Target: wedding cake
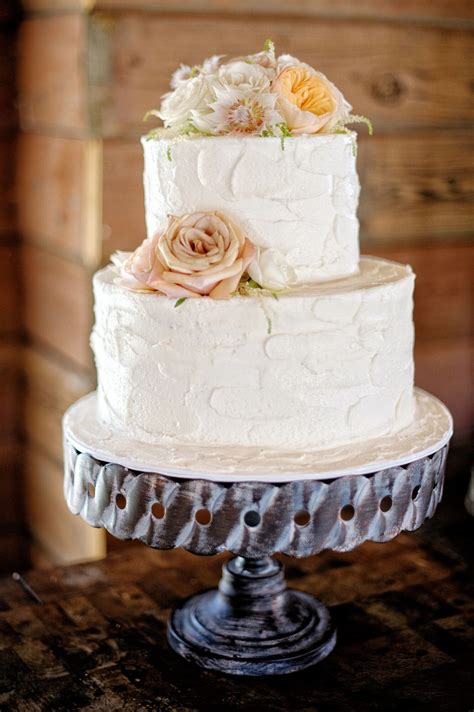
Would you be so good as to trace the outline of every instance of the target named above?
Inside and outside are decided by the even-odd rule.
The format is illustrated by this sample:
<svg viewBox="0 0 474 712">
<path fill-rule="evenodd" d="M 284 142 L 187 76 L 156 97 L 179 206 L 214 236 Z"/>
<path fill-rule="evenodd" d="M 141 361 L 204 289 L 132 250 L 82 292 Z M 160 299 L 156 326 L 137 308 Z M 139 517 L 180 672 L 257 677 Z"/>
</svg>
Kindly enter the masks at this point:
<svg viewBox="0 0 474 712">
<path fill-rule="evenodd" d="M 366 119 L 354 115 L 340 92 L 325 76 L 288 54 L 275 58 L 273 43 L 267 42 L 263 52 L 231 60 L 216 56 L 193 68 L 182 66 L 173 76 L 171 89 L 155 113 L 165 124 L 142 139 L 145 162 L 144 178 L 147 237 L 134 253 L 120 253 L 94 277 L 95 321 L 92 338 L 98 376 L 97 409 L 101 424 L 138 442 L 180 445 L 252 447 L 274 450 L 315 451 L 392 435 L 409 425 L 415 417 L 412 302 L 414 276 L 411 267 L 372 257 L 359 257 L 357 207 L 360 187 L 356 170 L 356 135 L 346 125 Z"/>
</svg>

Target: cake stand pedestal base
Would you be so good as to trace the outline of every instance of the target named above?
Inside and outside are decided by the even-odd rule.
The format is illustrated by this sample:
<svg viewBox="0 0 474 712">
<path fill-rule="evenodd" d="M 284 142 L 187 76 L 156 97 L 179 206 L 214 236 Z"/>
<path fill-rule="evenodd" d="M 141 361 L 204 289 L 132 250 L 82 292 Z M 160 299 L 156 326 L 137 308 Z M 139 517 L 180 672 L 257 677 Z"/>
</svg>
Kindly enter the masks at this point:
<svg viewBox="0 0 474 712">
<path fill-rule="evenodd" d="M 292 673 L 314 664 L 328 655 L 336 644 L 336 631 L 325 606 L 310 594 L 287 588 L 281 563 L 272 557 L 249 559 L 239 556 L 223 565 L 223 574 L 218 588 L 195 595 L 183 602 L 173 613 L 168 624 L 168 640 L 172 648 L 183 657 L 202 667 L 238 675 L 266 675 Z"/>
</svg>

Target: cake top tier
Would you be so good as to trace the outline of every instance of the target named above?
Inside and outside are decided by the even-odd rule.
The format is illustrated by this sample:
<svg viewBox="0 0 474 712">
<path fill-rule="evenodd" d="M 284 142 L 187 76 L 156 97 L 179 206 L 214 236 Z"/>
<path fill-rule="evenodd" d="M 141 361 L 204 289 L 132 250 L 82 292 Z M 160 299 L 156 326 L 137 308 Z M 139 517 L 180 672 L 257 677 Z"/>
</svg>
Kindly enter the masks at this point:
<svg viewBox="0 0 474 712">
<path fill-rule="evenodd" d="M 221 55 L 215 55 L 192 67 L 183 64 L 172 74 L 170 91 L 163 95 L 160 107 L 147 112 L 146 118 L 154 116 L 162 120 L 167 134 L 171 136 L 189 136 L 256 135 L 262 137 L 282 137 L 306 134 L 347 132 L 347 124 L 364 121 L 372 130 L 367 118 L 351 114 L 352 108 L 341 92 L 324 74 L 289 54 L 276 56 L 273 41 L 267 40 L 262 51 L 254 54 L 232 58 Z M 160 134 L 163 130 L 157 129 L 152 134 Z"/>
</svg>

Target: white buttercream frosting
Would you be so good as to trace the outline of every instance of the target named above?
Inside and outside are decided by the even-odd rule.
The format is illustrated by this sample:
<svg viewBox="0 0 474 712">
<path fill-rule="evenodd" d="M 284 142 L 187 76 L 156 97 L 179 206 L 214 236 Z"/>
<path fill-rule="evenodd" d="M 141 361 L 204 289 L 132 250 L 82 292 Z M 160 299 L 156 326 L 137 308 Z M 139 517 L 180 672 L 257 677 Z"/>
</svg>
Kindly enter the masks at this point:
<svg viewBox="0 0 474 712">
<path fill-rule="evenodd" d="M 149 236 L 166 226 L 168 214 L 179 215 L 200 211 L 218 210 L 225 213 L 241 227 L 249 239 L 259 248 L 261 256 L 253 277 L 270 288 L 279 288 L 282 282 L 294 285 L 308 284 L 344 277 L 357 272 L 359 256 L 357 210 L 359 191 L 355 154 L 355 134 L 330 134 L 286 138 L 282 146 L 279 138 L 265 137 L 206 137 L 178 140 L 142 138 L 145 159 L 144 180 L 147 231 Z"/>
<path fill-rule="evenodd" d="M 94 282 L 96 320 L 92 340 L 98 371 L 98 410 L 101 421 L 114 431 L 143 443 L 184 444 L 274 448 L 284 450 L 322 449 L 396 433 L 411 422 L 414 414 L 412 297 L 414 276 L 409 267 L 373 258 L 362 258 L 357 276 L 288 291 L 278 296 L 237 296 L 221 302 L 207 298 L 188 300 L 176 309 L 174 300 L 155 293 L 132 292 L 114 284 L 114 271 L 109 266 L 95 275 Z"/>
</svg>

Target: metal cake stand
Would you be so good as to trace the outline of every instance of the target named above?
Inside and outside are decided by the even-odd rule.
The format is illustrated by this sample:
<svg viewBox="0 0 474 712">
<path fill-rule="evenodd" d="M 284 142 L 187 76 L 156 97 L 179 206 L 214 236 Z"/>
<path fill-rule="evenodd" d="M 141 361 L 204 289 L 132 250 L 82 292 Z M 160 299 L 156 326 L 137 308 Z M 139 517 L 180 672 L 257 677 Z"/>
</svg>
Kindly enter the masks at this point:
<svg viewBox="0 0 474 712">
<path fill-rule="evenodd" d="M 336 644 L 336 630 L 326 607 L 312 595 L 287 588 L 281 563 L 271 556 L 279 552 L 295 557 L 309 556 L 327 549 L 341 552 L 351 550 L 366 540 L 386 543 L 403 530 L 415 530 L 433 514 L 442 496 L 445 466 L 448 443 L 429 455 L 403 465 L 377 471 L 367 475 L 350 475 L 327 480 L 297 479 L 281 484 L 254 481 L 240 482 L 217 482 L 200 479 L 180 478 L 132 470 L 118 464 L 100 461 L 87 452 L 78 450 L 66 437 L 64 492 L 69 509 L 94 527 L 102 527 L 119 539 L 137 539 L 156 549 L 183 548 L 198 555 L 210 555 L 225 551 L 235 554 L 224 566 L 219 588 L 199 593 L 183 601 L 173 612 L 168 623 L 168 642 L 177 653 L 203 667 L 240 675 L 262 675 L 290 673 L 312 665 L 328 655 Z"/>
</svg>

